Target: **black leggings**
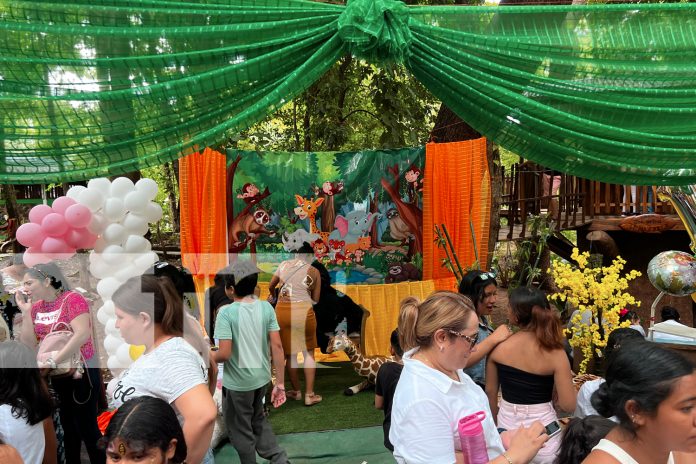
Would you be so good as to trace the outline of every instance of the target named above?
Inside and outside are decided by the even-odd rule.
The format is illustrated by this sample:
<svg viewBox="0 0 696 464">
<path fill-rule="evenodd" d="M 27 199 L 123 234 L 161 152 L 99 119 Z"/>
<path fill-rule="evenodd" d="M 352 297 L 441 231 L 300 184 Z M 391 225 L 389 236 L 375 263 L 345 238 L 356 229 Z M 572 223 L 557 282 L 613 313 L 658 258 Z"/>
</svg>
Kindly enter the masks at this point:
<svg viewBox="0 0 696 464">
<path fill-rule="evenodd" d="M 97 443 L 101 436 L 97 423 L 99 397 L 102 391 L 100 383 L 101 377 L 98 368 L 87 368 L 81 379 L 65 378 L 51 378 L 52 385 L 56 392 L 60 401 L 59 410 L 62 426 L 64 430 L 64 444 L 67 463 L 80 463 L 81 442 L 84 442 L 91 464 L 105 464 L 105 451 L 98 449 Z"/>
</svg>

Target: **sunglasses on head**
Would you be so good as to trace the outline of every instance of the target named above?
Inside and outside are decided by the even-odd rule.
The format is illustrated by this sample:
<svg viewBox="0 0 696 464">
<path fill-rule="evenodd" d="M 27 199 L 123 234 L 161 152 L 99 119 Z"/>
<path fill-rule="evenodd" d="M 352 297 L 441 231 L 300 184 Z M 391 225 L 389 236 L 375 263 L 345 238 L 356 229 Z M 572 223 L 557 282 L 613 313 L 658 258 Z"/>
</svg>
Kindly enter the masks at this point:
<svg viewBox="0 0 696 464">
<path fill-rule="evenodd" d="M 456 331 L 452 330 L 448 330 L 449 333 L 458 337 L 462 338 L 468 342 L 470 343 L 470 348 L 473 348 L 476 344 L 478 342 L 479 334 L 478 332 L 472 337 Z"/>
<path fill-rule="evenodd" d="M 496 273 L 495 273 L 491 271 L 487 272 L 484 272 L 477 276 L 476 278 L 482 281 L 486 281 L 490 279 L 493 280 L 497 277 Z"/>
</svg>

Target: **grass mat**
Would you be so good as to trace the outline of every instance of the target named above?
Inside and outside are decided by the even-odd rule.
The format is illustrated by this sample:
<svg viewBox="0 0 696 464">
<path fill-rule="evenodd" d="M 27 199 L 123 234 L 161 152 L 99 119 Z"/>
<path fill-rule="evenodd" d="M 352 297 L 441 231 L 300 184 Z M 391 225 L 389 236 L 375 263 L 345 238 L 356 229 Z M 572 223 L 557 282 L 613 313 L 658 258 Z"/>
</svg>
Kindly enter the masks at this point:
<svg viewBox="0 0 696 464">
<path fill-rule="evenodd" d="M 395 461 L 391 454 L 383 445 L 383 437 L 382 426 L 342 430 L 336 430 L 282 435 L 278 437 L 279 444 L 287 451 L 290 462 L 294 464 L 310 463 L 315 464 L 393 464 Z M 216 452 L 215 457 L 216 463 L 223 464 L 239 464 L 239 459 L 237 453 L 229 443 Z M 269 462 L 257 456 L 257 463 Z"/>
<path fill-rule="evenodd" d="M 362 381 L 362 378 L 355 373 L 349 362 L 339 363 L 318 364 L 315 391 L 323 397 L 323 402 L 310 407 L 305 406 L 303 401 L 288 400 L 280 409 L 271 409 L 270 420 L 276 435 L 314 431 L 347 429 L 380 425 L 383 421 L 383 412 L 374 408 L 374 390 L 365 391 L 353 396 L 343 396 L 343 390 Z M 287 378 L 285 384 L 287 389 L 292 388 Z M 304 375 L 300 372 L 300 382 Z"/>
</svg>

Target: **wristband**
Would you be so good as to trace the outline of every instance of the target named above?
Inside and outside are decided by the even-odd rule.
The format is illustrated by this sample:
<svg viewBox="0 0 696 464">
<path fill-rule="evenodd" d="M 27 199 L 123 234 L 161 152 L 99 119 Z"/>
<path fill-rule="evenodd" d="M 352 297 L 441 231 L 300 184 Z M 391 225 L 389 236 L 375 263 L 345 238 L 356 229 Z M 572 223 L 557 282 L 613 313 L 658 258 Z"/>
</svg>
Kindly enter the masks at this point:
<svg viewBox="0 0 696 464">
<path fill-rule="evenodd" d="M 505 458 L 507 460 L 508 464 L 514 464 L 512 460 L 507 453 L 508 452 L 503 452 L 501 456 Z"/>
</svg>

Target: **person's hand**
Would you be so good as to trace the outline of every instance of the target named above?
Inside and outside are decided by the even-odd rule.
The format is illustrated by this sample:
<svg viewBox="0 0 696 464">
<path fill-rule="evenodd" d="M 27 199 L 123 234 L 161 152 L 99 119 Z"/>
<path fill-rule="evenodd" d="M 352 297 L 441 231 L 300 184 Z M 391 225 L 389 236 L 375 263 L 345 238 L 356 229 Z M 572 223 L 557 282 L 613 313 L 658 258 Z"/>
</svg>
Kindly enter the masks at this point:
<svg viewBox="0 0 696 464">
<path fill-rule="evenodd" d="M 510 431 L 510 445 L 506 453 L 514 463 L 531 461 L 537 453 L 542 447 L 549 437 L 545 432 L 544 427 L 541 422 L 535 421 L 528 427 L 523 426 L 516 430 Z"/>
<path fill-rule="evenodd" d="M 26 313 L 30 311 L 32 306 L 32 299 L 25 294 L 20 290 L 15 292 L 15 301 L 18 307 L 22 313 Z"/>
<path fill-rule="evenodd" d="M 284 386 L 276 385 L 273 388 L 271 396 L 271 401 L 274 407 L 274 408 L 278 408 L 286 402 L 286 394 Z"/>
<path fill-rule="evenodd" d="M 508 324 L 502 324 L 495 329 L 493 333 L 487 338 L 491 338 L 495 341 L 496 345 L 506 340 L 510 337 L 513 333 Z"/>
</svg>

